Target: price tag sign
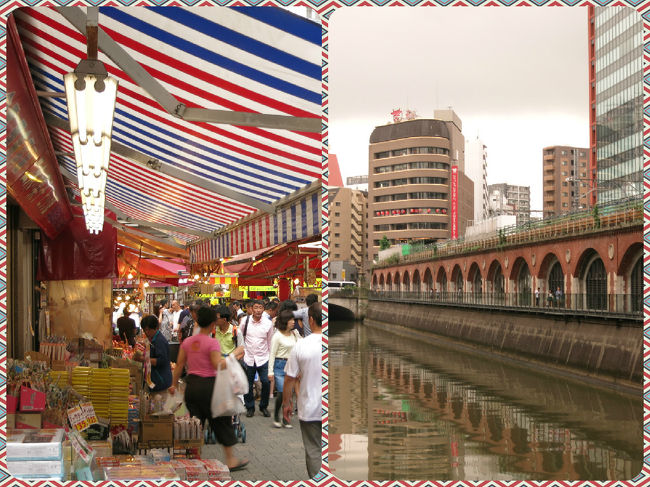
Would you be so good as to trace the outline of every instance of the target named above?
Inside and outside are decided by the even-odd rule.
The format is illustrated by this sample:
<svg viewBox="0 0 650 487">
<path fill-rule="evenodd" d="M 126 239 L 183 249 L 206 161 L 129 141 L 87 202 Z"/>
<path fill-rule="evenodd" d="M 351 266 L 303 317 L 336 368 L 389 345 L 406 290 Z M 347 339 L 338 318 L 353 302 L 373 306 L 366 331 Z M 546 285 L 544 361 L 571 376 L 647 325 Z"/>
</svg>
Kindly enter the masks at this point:
<svg viewBox="0 0 650 487">
<path fill-rule="evenodd" d="M 92 458 L 94 451 L 79 434 L 76 430 L 68 433 L 68 437 L 73 448 L 79 457 L 87 464 L 89 464 Z"/>
<path fill-rule="evenodd" d="M 94 408 L 91 402 L 84 402 L 80 403 L 80 407 L 85 419 L 89 426 L 97 423 L 98 421 Z"/>
<path fill-rule="evenodd" d="M 72 427 L 74 431 L 80 432 L 84 430 L 90 426 L 82 410 L 79 406 L 76 406 L 67 410 L 68 418 Z"/>
</svg>

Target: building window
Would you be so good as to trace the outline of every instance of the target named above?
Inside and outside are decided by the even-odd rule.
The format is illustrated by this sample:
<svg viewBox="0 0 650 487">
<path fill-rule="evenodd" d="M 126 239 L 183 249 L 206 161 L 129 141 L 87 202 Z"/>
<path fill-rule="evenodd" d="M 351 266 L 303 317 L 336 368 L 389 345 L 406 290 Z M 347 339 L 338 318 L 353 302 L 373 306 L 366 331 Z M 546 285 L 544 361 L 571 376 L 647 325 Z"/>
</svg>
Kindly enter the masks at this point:
<svg viewBox="0 0 650 487">
<path fill-rule="evenodd" d="M 335 212 L 334 215 L 336 217 L 340 216 L 340 212 Z"/>
<path fill-rule="evenodd" d="M 340 233 L 334 233 L 335 238 L 336 237 L 340 237 Z"/>
<path fill-rule="evenodd" d="M 340 244 L 337 243 L 333 246 L 336 248 L 340 248 Z"/>
<path fill-rule="evenodd" d="M 390 151 L 382 151 L 384 152 L 379 152 L 374 154 L 375 159 L 378 159 L 390 157 Z"/>
<path fill-rule="evenodd" d="M 335 206 L 341 206 L 341 203 L 339 202 L 335 202 Z"/>
</svg>

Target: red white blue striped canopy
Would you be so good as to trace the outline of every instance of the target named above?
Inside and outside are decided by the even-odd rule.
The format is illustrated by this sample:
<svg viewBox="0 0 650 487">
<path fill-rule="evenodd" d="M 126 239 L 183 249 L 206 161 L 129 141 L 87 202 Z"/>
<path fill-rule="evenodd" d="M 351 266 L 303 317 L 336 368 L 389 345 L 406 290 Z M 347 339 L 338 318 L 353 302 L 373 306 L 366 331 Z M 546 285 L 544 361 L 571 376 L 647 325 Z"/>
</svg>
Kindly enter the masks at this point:
<svg viewBox="0 0 650 487">
<path fill-rule="evenodd" d="M 128 8 L 100 7 L 99 12 L 99 59 L 119 82 L 105 204 L 120 220 L 153 232 L 157 238 L 183 246 L 200 238 L 204 241 L 256 211 L 273 215 L 280 201 L 289 202 L 293 195 L 319 183 L 321 175 L 320 113 L 321 109 L 321 26 L 317 22 L 276 7 L 136 7 Z M 21 8 L 13 13 L 41 106 L 66 184 L 76 194 L 76 172 L 64 98 L 50 95 L 63 92 L 63 75 L 74 70 L 80 60 L 86 58 L 85 9 L 74 7 L 48 8 Z"/>
</svg>

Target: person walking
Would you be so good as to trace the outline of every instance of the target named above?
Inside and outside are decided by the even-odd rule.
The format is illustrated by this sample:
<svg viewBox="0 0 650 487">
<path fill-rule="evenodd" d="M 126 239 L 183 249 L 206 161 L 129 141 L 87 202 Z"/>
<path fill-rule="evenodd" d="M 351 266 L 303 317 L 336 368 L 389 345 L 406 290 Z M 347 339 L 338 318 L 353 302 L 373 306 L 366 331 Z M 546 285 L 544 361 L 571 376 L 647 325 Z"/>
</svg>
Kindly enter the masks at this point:
<svg viewBox="0 0 650 487">
<path fill-rule="evenodd" d="M 276 395 L 274 411 L 274 419 L 273 426 L 277 428 L 285 427 L 292 428 L 291 424 L 280 418 L 283 399 L 282 397 L 286 363 L 291 351 L 300 338 L 298 331 L 293 328 L 294 320 L 293 312 L 289 310 L 284 310 L 277 316 L 276 325 L 277 330 L 272 338 L 269 362 L 269 380 L 274 381 L 275 385 Z"/>
<path fill-rule="evenodd" d="M 230 309 L 226 306 L 223 305 L 216 308 L 217 318 L 215 333 L 215 338 L 219 341 L 221 349 L 222 356 L 226 356 L 232 353 L 237 347 L 236 329 L 231 322 L 231 318 Z"/>
<path fill-rule="evenodd" d="M 306 465 L 309 478 L 313 478 L 319 471 L 321 466 L 321 435 L 322 429 L 321 406 L 322 397 L 321 390 L 322 324 L 322 311 L 319 303 L 313 303 L 309 308 L 309 325 L 312 333 L 296 343 L 292 350 L 286 365 L 283 398 L 283 415 L 285 420 L 289 422 L 294 409 L 293 402 L 293 392 L 299 377 L 301 384 L 298 396 L 298 414 L 305 453 Z"/>
<path fill-rule="evenodd" d="M 217 322 L 217 313 L 211 307 L 203 306 L 197 312 L 199 332 L 183 341 L 181 345 L 169 392 L 174 395 L 183 367 L 187 367 L 186 384 L 184 399 L 190 415 L 199 418 L 202 424 L 208 420 L 218 442 L 223 446 L 225 457 L 225 462 L 230 471 L 240 470 L 246 467 L 249 461 L 236 458 L 232 447 L 238 442 L 233 428 L 231 415 L 213 418 L 211 411 L 211 399 L 217 372 L 221 366 L 227 367 L 222 356 L 219 342 L 211 337 Z M 235 357 L 241 357 L 243 351 L 241 347 L 234 349 Z"/>
<path fill-rule="evenodd" d="M 270 382 L 268 376 L 268 363 L 272 338 L 274 331 L 273 323 L 263 315 L 264 307 L 261 301 L 254 301 L 252 307 L 252 313 L 249 318 L 243 320 L 239 333 L 242 337 L 244 346 L 244 358 L 249 386 L 249 391 L 244 397 L 247 417 L 253 417 L 255 410 L 254 381 L 257 374 L 261 383 L 261 393 L 259 405 L 259 409 L 264 417 L 270 417 L 267 407 L 269 402 L 270 390 Z"/>
<path fill-rule="evenodd" d="M 535 292 L 535 303 L 537 307 L 539 307 L 540 301 L 540 288 L 538 287 Z"/>
</svg>

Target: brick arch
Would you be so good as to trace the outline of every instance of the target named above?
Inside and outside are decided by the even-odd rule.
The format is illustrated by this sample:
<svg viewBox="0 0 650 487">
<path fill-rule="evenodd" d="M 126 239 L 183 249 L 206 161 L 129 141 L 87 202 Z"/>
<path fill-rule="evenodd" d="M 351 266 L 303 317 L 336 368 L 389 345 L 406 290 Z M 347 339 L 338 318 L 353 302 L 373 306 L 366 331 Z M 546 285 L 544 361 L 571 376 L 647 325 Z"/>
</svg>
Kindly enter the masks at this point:
<svg viewBox="0 0 650 487">
<path fill-rule="evenodd" d="M 434 289 L 433 277 L 433 273 L 430 266 L 426 266 L 425 269 L 423 277 L 423 282 L 426 286 L 426 290 L 429 292 Z"/>
<path fill-rule="evenodd" d="M 449 289 L 449 278 L 447 275 L 444 265 L 440 265 L 436 274 L 436 285 L 441 292 L 447 292 Z"/>
<path fill-rule="evenodd" d="M 541 280 L 544 280 L 548 278 L 548 274 L 555 262 L 559 262 L 562 267 L 562 272 L 566 275 L 569 270 L 565 260 L 561 253 L 559 255 L 552 251 L 548 251 L 544 256 L 538 268 L 538 271 L 536 277 Z"/>
<path fill-rule="evenodd" d="M 482 293 L 485 287 L 484 282 L 483 276 L 478 262 L 474 261 L 470 266 L 467 276 L 467 280 L 470 285 L 471 292 L 476 293 Z"/>
<path fill-rule="evenodd" d="M 412 281 L 412 290 L 416 292 L 421 292 L 421 279 L 419 269 L 415 269 L 413 272 Z"/>
<path fill-rule="evenodd" d="M 377 274 L 373 274 L 372 281 L 372 289 L 376 289 L 378 285 L 378 281 Z"/>
<path fill-rule="evenodd" d="M 626 249 L 622 259 L 617 270 L 617 274 L 624 277 L 629 276 L 631 272 L 639 257 L 643 258 L 643 246 L 642 242 L 634 242 Z"/>
<path fill-rule="evenodd" d="M 401 275 L 399 271 L 395 271 L 395 273 L 393 277 L 393 290 L 396 291 L 400 291 L 401 289 Z"/>
<path fill-rule="evenodd" d="M 455 292 L 459 292 L 458 285 L 459 277 L 464 286 L 464 278 L 460 264 L 457 263 L 453 268 L 451 274 L 450 284 L 452 285 L 452 290 Z M 460 291 L 464 291 L 461 287 Z"/>
<path fill-rule="evenodd" d="M 384 292 L 386 283 L 385 281 L 385 277 L 383 273 L 381 273 L 379 277 L 379 287 L 382 292 L 383 290 Z"/>
<path fill-rule="evenodd" d="M 408 270 L 404 270 L 402 277 L 402 290 L 405 291 L 410 291 L 411 289 L 411 278 Z"/>
<path fill-rule="evenodd" d="M 510 267 L 510 271 L 508 279 L 512 281 L 516 281 L 522 268 L 524 263 L 525 263 L 528 268 L 530 273 L 531 268 L 530 264 L 525 257 L 520 255 L 515 258 Z M 532 271 L 531 274 L 532 277 Z"/>
<path fill-rule="evenodd" d="M 388 291 L 392 291 L 392 274 L 390 273 L 388 273 L 386 282 L 386 286 Z"/>
<path fill-rule="evenodd" d="M 589 309 L 607 309 L 609 303 L 601 301 L 607 298 L 607 294 L 609 294 L 609 289 L 606 289 L 604 295 L 592 291 L 588 289 L 587 278 L 588 273 L 592 265 L 599 259 L 602 261 L 606 276 L 609 274 L 607 259 L 604 259 L 602 254 L 598 252 L 594 247 L 585 248 L 576 263 L 576 272 L 574 276 L 577 282 L 577 289 L 573 290 L 574 294 L 579 294 L 579 304 Z M 608 282 L 605 283 L 606 287 L 609 288 Z"/>
<path fill-rule="evenodd" d="M 505 292 L 505 276 L 503 264 L 501 262 L 498 258 L 492 260 L 488 269 L 485 281 L 487 286 L 486 287 L 487 291 L 491 293 L 495 293 L 498 291 L 495 287 L 495 279 L 497 275 L 501 276 L 503 280 L 502 284 L 503 288 L 498 290 Z"/>
<path fill-rule="evenodd" d="M 538 283 L 544 296 L 549 290 L 555 292 L 558 283 L 549 281 L 551 272 L 555 265 L 559 263 L 562 271 L 562 282 L 560 285 L 561 289 L 566 292 L 568 286 L 564 284 L 567 276 L 567 268 L 568 266 L 565 259 L 559 257 L 553 252 L 548 252 L 544 257 L 537 273 Z"/>
</svg>

